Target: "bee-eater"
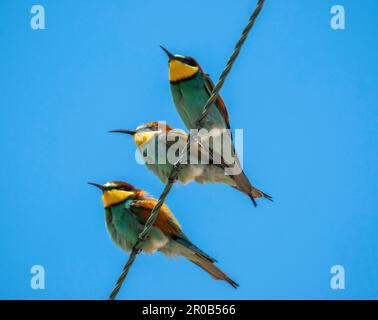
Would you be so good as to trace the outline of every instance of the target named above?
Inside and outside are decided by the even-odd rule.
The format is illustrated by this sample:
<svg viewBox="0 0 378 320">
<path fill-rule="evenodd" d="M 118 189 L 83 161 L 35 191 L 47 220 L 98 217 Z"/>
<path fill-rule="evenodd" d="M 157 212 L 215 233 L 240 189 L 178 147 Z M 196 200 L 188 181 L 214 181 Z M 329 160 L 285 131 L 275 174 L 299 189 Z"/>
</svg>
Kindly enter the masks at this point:
<svg viewBox="0 0 378 320">
<path fill-rule="evenodd" d="M 135 143 L 147 166 L 163 183 L 167 183 L 174 164 L 171 159 L 167 156 L 170 147 L 175 143 L 178 150 L 183 150 L 188 138 L 188 134 L 180 129 L 173 129 L 168 125 L 157 122 L 150 122 L 139 126 L 134 130 L 123 129 L 110 131 L 132 135 Z M 219 164 L 210 161 L 207 163 L 201 163 L 202 158 L 211 160 L 212 149 L 203 148 L 199 142 L 195 142 L 192 146 L 191 152 L 188 157 L 187 163 L 182 165 L 177 178 L 180 182 L 185 184 L 194 180 L 200 183 L 224 183 L 237 189 L 252 199 L 264 197 L 272 201 L 271 197 L 258 189 L 253 187 L 242 170 L 238 175 L 226 175 L 224 170 L 228 167 L 227 163 L 221 160 Z"/>
<path fill-rule="evenodd" d="M 171 91 L 175 106 L 188 130 L 197 128 L 197 122 L 200 118 L 204 110 L 203 108 L 209 98 L 214 87 L 214 84 L 208 74 L 206 74 L 194 58 L 180 55 L 174 55 L 162 46 L 161 48 L 167 53 L 169 60 L 169 78 Z M 216 128 L 219 129 L 230 129 L 229 116 L 225 104 L 219 94 L 214 103 L 210 106 L 208 115 L 201 124 L 201 128 L 209 130 Z"/>
<path fill-rule="evenodd" d="M 238 164 L 239 162 L 232 139 L 231 129 L 230 125 L 228 112 L 224 102 L 219 94 L 214 103 L 209 106 L 209 110 L 206 117 L 199 123 L 204 111 L 204 107 L 209 98 L 214 87 L 214 84 L 209 75 L 205 73 L 196 60 L 191 57 L 173 54 L 163 47 L 162 48 L 168 56 L 169 76 L 170 86 L 173 99 L 177 110 L 184 123 L 188 129 L 207 129 L 208 132 L 214 129 L 228 130 L 228 137 L 227 142 L 231 147 L 233 156 Z M 235 178 L 240 181 L 237 184 L 239 189 L 245 193 L 251 190 L 250 183 L 244 173 Z M 270 199 L 272 198 L 261 193 L 256 196 L 254 192 L 249 194 L 255 206 L 256 206 L 255 198 L 263 196 Z"/>
<path fill-rule="evenodd" d="M 122 249 L 129 253 L 137 241 L 138 237 L 157 202 L 157 200 L 148 195 L 144 190 L 136 189 L 132 185 L 125 182 L 117 181 L 112 181 L 102 185 L 95 183 L 88 183 L 102 190 L 102 198 L 105 211 L 106 226 L 112 240 Z M 157 217 L 147 238 L 142 244 L 141 250 L 147 253 L 152 253 L 159 251 L 170 257 L 183 256 L 206 271 L 216 280 L 224 280 L 234 287 L 238 287 L 237 283 L 231 279 L 222 271 L 213 264 L 217 261 L 212 258 L 193 244 L 184 233 L 179 223 L 167 206 L 164 204 L 161 208 Z"/>
</svg>

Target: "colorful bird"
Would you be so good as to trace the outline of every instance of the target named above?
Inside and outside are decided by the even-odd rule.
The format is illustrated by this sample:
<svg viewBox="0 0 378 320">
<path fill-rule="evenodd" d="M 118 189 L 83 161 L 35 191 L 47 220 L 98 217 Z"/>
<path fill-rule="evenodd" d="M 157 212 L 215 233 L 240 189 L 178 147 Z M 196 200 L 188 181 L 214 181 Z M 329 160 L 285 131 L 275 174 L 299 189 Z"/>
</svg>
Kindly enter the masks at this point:
<svg viewBox="0 0 378 320">
<path fill-rule="evenodd" d="M 168 57 L 170 87 L 175 106 L 184 123 L 189 130 L 194 129 L 205 129 L 209 132 L 214 129 L 226 130 L 228 133 L 226 141 L 231 148 L 232 156 L 239 162 L 233 142 L 228 112 L 224 102 L 219 94 L 214 103 L 209 106 L 209 110 L 206 117 L 202 119 L 201 123 L 197 123 L 202 117 L 204 111 L 204 107 L 209 98 L 214 87 L 214 84 L 209 75 L 205 73 L 196 60 L 191 57 L 173 54 L 163 47 L 160 47 L 164 50 Z M 256 205 L 254 198 L 265 197 L 271 200 L 271 197 L 259 192 L 256 197 L 254 192 L 248 193 L 252 189 L 251 184 L 245 174 L 243 173 L 231 180 L 238 180 L 237 186 L 241 191 L 250 195 L 255 207 Z"/>
<path fill-rule="evenodd" d="M 105 211 L 105 217 L 107 229 L 113 241 L 126 252 L 130 252 L 137 241 L 138 237 L 157 202 L 157 200 L 148 195 L 144 190 L 136 189 L 129 183 L 118 181 L 112 181 L 102 185 L 95 183 L 88 183 L 102 190 L 102 198 Z M 227 275 L 213 264 L 217 261 L 212 258 L 193 244 L 183 232 L 179 223 L 167 206 L 164 204 L 161 208 L 147 239 L 142 244 L 141 249 L 147 253 L 153 253 L 159 251 L 170 257 L 183 256 L 206 271 L 216 280 L 223 280 L 227 282 L 236 289 L 239 285 L 227 276 Z"/>
<path fill-rule="evenodd" d="M 175 154 L 174 150 L 183 150 L 188 138 L 188 134 L 180 129 L 173 129 L 168 125 L 157 122 L 151 122 L 140 125 L 134 130 L 123 129 L 110 131 L 132 135 L 139 151 L 141 154 L 148 168 L 156 174 L 162 182 L 166 184 L 175 163 L 172 158 Z M 194 181 L 201 183 L 224 183 L 237 189 L 252 199 L 264 197 L 272 201 L 271 197 L 258 189 L 253 187 L 246 176 L 243 171 L 235 175 L 226 175 L 225 171 L 230 165 L 223 161 L 221 156 L 218 164 L 211 160 L 214 158 L 214 150 L 202 146 L 198 141 L 192 144 L 187 164 L 183 164 L 180 169 L 177 179 L 183 184 Z M 204 159 L 208 159 L 209 163 L 200 163 Z"/>
<path fill-rule="evenodd" d="M 175 106 L 188 130 L 198 128 L 198 121 L 203 113 L 205 104 L 209 98 L 214 87 L 214 84 L 209 75 L 205 73 L 194 58 L 180 55 L 174 55 L 162 46 L 161 48 L 167 53 L 169 60 L 169 78 L 171 91 Z M 208 115 L 201 124 L 201 128 L 209 130 L 216 128 L 219 129 L 230 129 L 229 116 L 225 104 L 219 94 L 214 103 L 210 106 Z"/>
</svg>

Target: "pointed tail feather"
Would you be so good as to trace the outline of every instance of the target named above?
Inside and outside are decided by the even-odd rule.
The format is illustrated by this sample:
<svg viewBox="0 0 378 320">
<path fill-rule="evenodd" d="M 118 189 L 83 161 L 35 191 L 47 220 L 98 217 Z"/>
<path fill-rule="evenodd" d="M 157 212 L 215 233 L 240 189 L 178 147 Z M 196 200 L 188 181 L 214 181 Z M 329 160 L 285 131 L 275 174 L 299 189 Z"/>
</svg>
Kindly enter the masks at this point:
<svg viewBox="0 0 378 320">
<path fill-rule="evenodd" d="M 256 199 L 259 198 L 265 198 L 273 202 L 273 198 L 270 195 L 266 194 L 260 190 L 256 188 L 253 187 L 252 189 L 251 196 Z"/>
<path fill-rule="evenodd" d="M 248 193 L 248 195 L 252 201 L 255 208 L 256 206 L 257 208 L 257 202 L 256 204 L 255 198 L 251 192 L 249 195 Z"/>
<path fill-rule="evenodd" d="M 272 197 L 271 196 L 252 186 L 248 178 L 243 171 L 238 175 L 233 177 L 233 178 L 236 183 L 236 188 L 240 190 L 242 192 L 249 196 L 253 203 L 256 208 L 257 205 L 255 199 L 260 198 L 265 198 L 271 201 L 273 201 Z"/>
<path fill-rule="evenodd" d="M 236 282 L 229 278 L 224 272 L 214 265 L 215 260 L 201 250 L 193 244 L 187 239 L 183 242 L 180 241 L 178 242 L 181 246 L 182 250 L 180 250 L 182 255 L 201 268 L 211 275 L 214 279 L 219 280 L 223 280 L 227 282 L 236 289 L 239 285 Z"/>
<path fill-rule="evenodd" d="M 223 280 L 230 284 L 233 287 L 238 289 L 239 285 L 225 274 L 225 273 L 209 261 L 198 256 L 196 257 L 188 257 L 189 260 L 210 274 L 214 279 L 219 280 Z"/>
<path fill-rule="evenodd" d="M 249 196 L 252 201 L 254 206 L 256 207 L 257 205 L 255 198 L 256 198 L 253 193 L 253 188 L 248 178 L 245 174 L 243 170 L 240 174 L 232 176 L 233 181 L 234 180 L 236 184 L 235 188 L 239 190 Z"/>
</svg>

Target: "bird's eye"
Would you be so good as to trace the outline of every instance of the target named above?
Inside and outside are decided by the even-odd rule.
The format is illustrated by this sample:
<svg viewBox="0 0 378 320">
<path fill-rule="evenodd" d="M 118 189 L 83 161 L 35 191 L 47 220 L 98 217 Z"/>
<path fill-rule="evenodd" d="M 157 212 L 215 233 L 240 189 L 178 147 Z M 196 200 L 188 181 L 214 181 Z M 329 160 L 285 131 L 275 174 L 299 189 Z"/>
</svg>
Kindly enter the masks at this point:
<svg viewBox="0 0 378 320">
<path fill-rule="evenodd" d="M 192 59 L 187 59 L 187 64 L 189 64 L 191 66 L 196 67 L 197 65 L 197 63 Z"/>
<path fill-rule="evenodd" d="M 150 126 L 146 128 L 146 131 L 157 131 L 158 130 L 158 126 L 156 125 L 152 125 L 154 126 Z"/>
<path fill-rule="evenodd" d="M 196 61 L 194 59 L 190 58 L 180 58 L 179 60 L 184 63 L 191 66 L 196 67 L 197 65 Z"/>
</svg>

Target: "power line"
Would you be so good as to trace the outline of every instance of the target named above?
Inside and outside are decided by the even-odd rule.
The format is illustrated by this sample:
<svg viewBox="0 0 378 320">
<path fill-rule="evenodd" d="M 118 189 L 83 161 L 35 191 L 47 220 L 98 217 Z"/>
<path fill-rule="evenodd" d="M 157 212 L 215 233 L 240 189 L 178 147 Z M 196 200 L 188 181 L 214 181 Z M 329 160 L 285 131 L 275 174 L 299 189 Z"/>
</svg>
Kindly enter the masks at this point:
<svg viewBox="0 0 378 320">
<path fill-rule="evenodd" d="M 139 234 L 138 239 L 133 248 L 120 276 L 117 281 L 115 286 L 109 297 L 110 300 L 114 300 L 116 297 L 128 273 L 138 254 L 141 250 L 141 246 L 146 239 L 157 217 L 159 212 L 177 177 L 180 169 L 180 163 L 183 158 L 190 149 L 191 141 L 194 139 L 190 137 L 178 160 L 174 165 L 167 183 L 148 219 L 142 232 Z M 199 128 L 203 120 L 207 115 L 211 106 L 214 102 L 218 95 L 220 90 L 234 63 L 237 58 L 240 51 L 264 4 L 265 0 L 259 0 L 253 12 L 248 21 L 248 22 L 235 46 L 234 50 L 219 78 L 218 82 L 213 89 L 210 97 L 204 107 L 204 110 L 200 118 L 197 122 L 197 127 Z"/>
</svg>

